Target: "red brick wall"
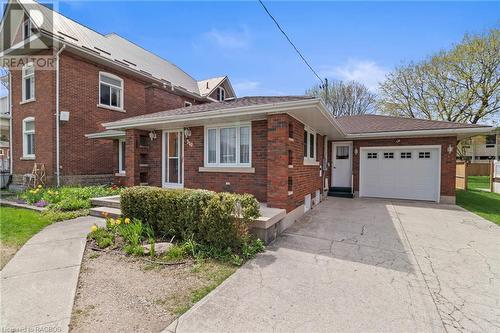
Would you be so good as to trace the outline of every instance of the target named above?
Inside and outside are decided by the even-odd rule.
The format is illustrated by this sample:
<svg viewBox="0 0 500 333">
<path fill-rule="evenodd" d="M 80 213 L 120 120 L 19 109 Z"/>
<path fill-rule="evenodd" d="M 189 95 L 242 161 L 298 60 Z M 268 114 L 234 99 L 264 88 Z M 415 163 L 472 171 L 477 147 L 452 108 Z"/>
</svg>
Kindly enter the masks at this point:
<svg viewBox="0 0 500 333">
<path fill-rule="evenodd" d="M 399 143 L 395 143 L 395 139 L 365 140 L 354 141 L 354 149 L 358 149 L 358 153 L 361 147 L 393 146 L 416 145 L 441 145 L 441 195 L 446 196 L 455 196 L 456 159 L 456 146 L 457 138 L 453 136 L 451 137 L 439 137 L 417 138 L 401 138 Z M 359 153 L 358 155 L 354 155 L 353 163 L 354 185 L 354 190 L 359 192 Z M 449 154 L 447 151 L 449 145 L 452 145 L 453 149 L 453 153 Z"/>
<path fill-rule="evenodd" d="M 287 210 L 290 210 L 304 203 L 304 198 L 308 193 L 314 199 L 316 191 L 322 189 L 323 178 L 320 174 L 324 153 L 324 137 L 320 135 L 316 134 L 316 160 L 319 165 L 304 165 L 304 125 L 296 119 L 289 117 L 290 124 L 293 124 L 293 141 L 289 141 L 288 146 L 293 152 L 293 168 L 289 169 L 289 173 L 292 177 L 293 183 L 293 194 L 289 199 Z"/>
<path fill-rule="evenodd" d="M 199 168 L 204 166 L 204 127 L 191 127 L 191 137 L 188 139 L 193 143 L 192 147 L 186 144 L 184 146 L 184 165 L 185 175 L 184 180 L 186 188 L 198 188 L 211 190 L 221 192 L 249 193 L 254 195 L 260 202 L 267 202 L 266 184 L 267 180 L 267 153 L 266 146 L 267 132 L 266 127 L 267 121 L 252 121 L 252 165 L 255 169 L 255 173 L 245 173 L 199 172 Z"/>
<path fill-rule="evenodd" d="M 49 182 L 53 180 L 53 176 L 55 172 L 55 119 L 54 115 L 55 111 L 55 71 L 38 69 L 35 70 L 35 96 L 36 100 L 25 104 L 21 104 L 22 98 L 22 73 L 21 68 L 12 70 L 12 125 L 13 169 L 14 173 L 19 174 L 31 173 L 35 162 L 44 164 L 46 169 L 46 173 Z M 35 152 L 36 160 L 22 160 L 23 150 L 22 144 L 23 140 L 22 122 L 25 117 L 35 117 Z"/>
<path fill-rule="evenodd" d="M 65 52 L 60 57 L 60 111 L 70 111 L 70 121 L 61 123 L 61 176 L 111 174 L 117 167 L 116 145 L 110 140 L 98 140 L 85 138 L 85 134 L 103 131 L 102 123 L 139 115 L 151 112 L 155 112 L 184 106 L 184 101 L 195 102 L 186 97 L 173 94 L 170 90 L 152 86 L 148 83 Z M 36 101 L 21 105 L 21 70 L 12 73 L 13 119 L 14 174 L 30 173 L 35 161 L 25 161 L 20 159 L 22 154 L 22 119 L 29 116 L 35 117 L 36 135 L 36 162 L 45 164 L 48 176 L 55 175 L 55 71 L 35 70 Z M 99 71 L 110 72 L 124 79 L 124 108 L 126 113 L 97 107 L 99 95 Z"/>
</svg>

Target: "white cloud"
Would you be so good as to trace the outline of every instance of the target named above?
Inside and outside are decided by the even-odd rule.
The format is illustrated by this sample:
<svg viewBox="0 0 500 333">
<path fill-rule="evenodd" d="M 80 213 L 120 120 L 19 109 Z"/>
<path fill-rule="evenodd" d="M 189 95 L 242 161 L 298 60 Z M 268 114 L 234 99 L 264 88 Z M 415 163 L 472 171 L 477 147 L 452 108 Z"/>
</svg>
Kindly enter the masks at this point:
<svg viewBox="0 0 500 333">
<path fill-rule="evenodd" d="M 251 39 L 249 30 L 245 26 L 241 30 L 237 31 L 224 31 L 214 28 L 207 32 L 203 33 L 203 37 L 219 47 L 227 49 L 242 49 L 246 48 L 250 45 Z"/>
<path fill-rule="evenodd" d="M 383 81 L 388 71 L 384 68 L 372 61 L 365 61 L 349 60 L 347 63 L 341 66 L 325 67 L 321 72 L 322 76 L 332 77 L 339 80 L 348 81 L 357 81 L 363 84 L 372 91 L 377 91 L 379 83 Z"/>
</svg>

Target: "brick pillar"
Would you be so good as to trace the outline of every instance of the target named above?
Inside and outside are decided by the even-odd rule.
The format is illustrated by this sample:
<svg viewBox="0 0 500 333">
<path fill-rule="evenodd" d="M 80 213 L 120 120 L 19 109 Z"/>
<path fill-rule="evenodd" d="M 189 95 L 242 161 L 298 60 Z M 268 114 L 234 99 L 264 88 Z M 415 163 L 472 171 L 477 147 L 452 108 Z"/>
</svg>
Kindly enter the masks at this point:
<svg viewBox="0 0 500 333">
<path fill-rule="evenodd" d="M 267 120 L 267 203 L 269 207 L 287 209 L 288 195 L 288 152 L 287 148 L 288 142 L 288 115 L 284 114 L 279 114 L 275 115 L 268 115 Z"/>
<path fill-rule="evenodd" d="M 125 135 L 126 144 L 125 151 L 126 149 L 125 164 L 126 180 L 125 182 L 126 186 L 130 186 L 139 185 L 140 181 L 140 151 L 141 149 L 139 144 L 141 131 L 133 129 L 128 129 L 130 130 L 126 130 L 126 137 Z"/>
</svg>

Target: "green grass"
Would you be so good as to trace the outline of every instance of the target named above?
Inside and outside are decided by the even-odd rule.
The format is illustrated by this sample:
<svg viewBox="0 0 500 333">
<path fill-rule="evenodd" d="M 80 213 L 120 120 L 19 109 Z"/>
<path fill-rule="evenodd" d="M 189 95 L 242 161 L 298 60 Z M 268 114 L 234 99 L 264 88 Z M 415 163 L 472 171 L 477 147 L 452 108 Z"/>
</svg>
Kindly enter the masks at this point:
<svg viewBox="0 0 500 333">
<path fill-rule="evenodd" d="M 472 190 L 479 189 L 489 189 L 490 184 L 489 181 L 489 176 L 469 176 L 468 179 L 468 188 Z"/>
<path fill-rule="evenodd" d="M 23 209 L 7 207 L 0 207 L 0 270 L 6 264 L 19 248 L 35 234 L 37 233 L 46 226 L 52 223 L 50 219 L 35 211 Z"/>
<path fill-rule="evenodd" d="M 35 234 L 47 225 L 51 224 L 51 220 L 44 216 L 38 212 L 30 210 L 7 207 L 0 207 L 0 241 L 4 244 L 12 246 L 21 246 Z"/>
<path fill-rule="evenodd" d="M 458 205 L 500 226 L 500 194 L 488 192 L 480 190 L 474 189 L 469 189 L 468 191 L 458 190 L 456 194 L 456 201 Z"/>
</svg>

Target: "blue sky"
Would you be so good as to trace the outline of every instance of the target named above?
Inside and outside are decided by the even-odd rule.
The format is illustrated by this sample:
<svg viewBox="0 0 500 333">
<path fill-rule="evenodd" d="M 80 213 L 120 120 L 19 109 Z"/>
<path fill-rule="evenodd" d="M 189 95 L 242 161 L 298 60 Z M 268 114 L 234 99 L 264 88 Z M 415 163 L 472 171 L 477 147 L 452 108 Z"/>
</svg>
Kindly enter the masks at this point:
<svg viewBox="0 0 500 333">
<path fill-rule="evenodd" d="M 232 2 L 153 1 L 149 2 L 121 1 L 102 2 L 92 1 L 60 1 L 59 12 L 102 33 L 115 32 L 174 63 L 197 79 L 229 74 L 238 95 L 303 94 L 306 89 L 319 81 L 300 60 L 256 1 Z M 265 3 L 320 75 L 333 79 L 356 79 L 375 89 L 385 74 L 396 66 L 411 61 L 418 61 L 435 52 L 447 48 L 460 41 L 465 33 L 481 33 L 500 23 L 500 2 L 282 2 L 272 1 Z"/>
</svg>

